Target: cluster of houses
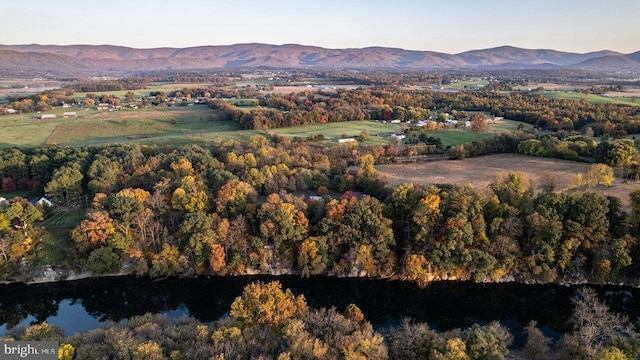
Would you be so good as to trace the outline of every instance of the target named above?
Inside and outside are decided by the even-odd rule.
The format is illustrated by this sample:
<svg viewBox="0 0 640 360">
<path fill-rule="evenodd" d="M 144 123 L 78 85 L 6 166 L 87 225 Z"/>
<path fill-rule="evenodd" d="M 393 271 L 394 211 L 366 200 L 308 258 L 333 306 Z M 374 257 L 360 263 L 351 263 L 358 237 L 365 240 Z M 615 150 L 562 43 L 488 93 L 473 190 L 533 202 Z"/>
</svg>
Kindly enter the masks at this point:
<svg viewBox="0 0 640 360">
<path fill-rule="evenodd" d="M 439 115 L 444 119 L 444 125 L 448 127 L 455 127 L 463 125 L 465 127 L 470 127 L 472 123 L 470 120 L 455 120 L 450 118 L 448 113 L 443 113 Z M 423 127 L 428 125 L 433 126 L 437 125 L 439 123 L 435 120 L 433 120 L 433 116 L 428 120 L 420 120 L 413 124 L 412 124 L 410 120 L 405 121 L 407 124 L 411 124 L 418 127 Z M 505 118 L 496 116 L 488 118 L 488 123 L 492 124 Z M 397 119 L 387 121 L 383 121 L 383 123 L 397 124 L 401 123 L 401 120 Z M 393 134 L 389 137 L 394 137 Z"/>
</svg>

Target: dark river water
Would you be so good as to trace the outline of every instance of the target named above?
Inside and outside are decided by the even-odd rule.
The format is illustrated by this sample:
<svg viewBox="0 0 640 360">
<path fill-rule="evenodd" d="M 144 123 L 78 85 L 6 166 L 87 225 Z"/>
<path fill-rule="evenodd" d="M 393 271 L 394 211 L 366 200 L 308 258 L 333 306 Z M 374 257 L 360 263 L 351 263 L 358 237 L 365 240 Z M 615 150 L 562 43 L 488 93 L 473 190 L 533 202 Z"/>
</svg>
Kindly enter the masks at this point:
<svg viewBox="0 0 640 360">
<path fill-rule="evenodd" d="M 516 283 L 481 284 L 469 282 L 434 282 L 422 290 L 412 283 L 398 281 L 344 278 L 318 277 L 303 280 L 296 276 L 266 277 L 237 277 L 204 277 L 184 279 L 169 278 L 155 281 L 145 278 L 125 277 L 92 279 L 35 285 L 14 284 L 0 285 L 0 337 L 13 327 L 42 321 L 61 326 L 67 335 L 96 328 L 103 322 L 109 320 L 117 321 L 148 312 L 164 313 L 172 317 L 190 315 L 204 322 L 214 321 L 226 315 L 233 300 L 242 293 L 243 287 L 250 282 L 277 280 L 296 294 L 304 294 L 310 307 L 335 307 L 342 312 L 351 302 L 361 308 L 366 318 L 376 326 L 400 323 L 403 318 L 410 318 L 417 322 L 427 322 L 434 328 L 445 330 L 498 320 L 514 329 L 536 319 L 539 325 L 559 333 L 570 330 L 568 322 L 572 308 L 570 300 L 577 288 L 554 285 L 528 285 Z M 594 287 L 600 296 L 613 310 L 627 314 L 633 320 L 638 320 L 640 313 L 640 289 L 621 287 Z"/>
</svg>

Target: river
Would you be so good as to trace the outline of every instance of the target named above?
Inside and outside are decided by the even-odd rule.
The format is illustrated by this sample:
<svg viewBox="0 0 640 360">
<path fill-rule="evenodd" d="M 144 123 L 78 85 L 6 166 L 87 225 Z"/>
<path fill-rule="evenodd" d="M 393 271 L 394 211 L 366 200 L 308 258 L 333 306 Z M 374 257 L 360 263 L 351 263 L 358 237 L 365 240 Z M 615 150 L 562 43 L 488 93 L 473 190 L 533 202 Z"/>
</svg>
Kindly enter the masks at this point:
<svg viewBox="0 0 640 360">
<path fill-rule="evenodd" d="M 97 278 L 41 284 L 9 284 L 0 286 L 0 337 L 13 327 L 42 321 L 61 326 L 67 335 L 90 330 L 109 320 L 117 321 L 148 312 L 164 313 L 172 317 L 190 315 L 203 322 L 211 322 L 227 315 L 233 300 L 241 294 L 244 286 L 253 281 L 268 281 L 277 280 L 296 294 L 304 294 L 309 305 L 317 308 L 334 306 L 342 312 L 351 302 L 360 307 L 368 320 L 378 327 L 398 323 L 407 317 L 419 322 L 427 322 L 434 328 L 445 330 L 498 320 L 512 328 L 518 329 L 532 320 L 556 333 L 562 333 L 570 330 L 571 299 L 577 288 L 557 285 L 529 285 L 517 283 L 481 283 L 446 281 L 432 283 L 422 290 L 412 283 L 393 280 L 321 277 L 302 279 L 296 276 L 267 277 L 263 276 L 177 278 L 157 279 L 126 277 Z M 640 313 L 640 289 L 626 287 L 604 286 L 595 288 L 600 296 L 616 311 L 628 314 L 632 320 L 638 320 Z"/>
</svg>

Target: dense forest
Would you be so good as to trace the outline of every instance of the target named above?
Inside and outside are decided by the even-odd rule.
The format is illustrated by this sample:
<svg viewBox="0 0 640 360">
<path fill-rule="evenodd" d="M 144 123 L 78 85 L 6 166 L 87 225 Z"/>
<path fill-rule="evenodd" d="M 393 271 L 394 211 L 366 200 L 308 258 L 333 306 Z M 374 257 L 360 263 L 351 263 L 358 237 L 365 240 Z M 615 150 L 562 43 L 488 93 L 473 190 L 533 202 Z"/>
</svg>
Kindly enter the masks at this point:
<svg viewBox="0 0 640 360">
<path fill-rule="evenodd" d="M 622 210 L 620 199 L 586 191 L 572 195 L 554 191 L 553 181 L 536 190 L 522 173 L 499 174 L 487 189 L 442 184 L 426 187 L 410 183 L 391 188 L 378 176 L 374 164 L 395 147 L 345 144 L 328 147 L 311 142 L 294 142 L 284 137 L 255 135 L 245 144 L 230 140 L 207 148 L 193 145 L 179 148 L 132 145 L 116 145 L 103 148 L 38 148 L 27 151 L 8 149 L 0 151 L 0 171 L 5 191 L 19 189 L 52 196 L 55 207 L 34 206 L 25 198 L 10 199 L 0 211 L 0 243 L 2 275 L 5 280 L 18 279 L 39 267 L 49 265 L 97 275 L 122 271 L 141 275 L 160 276 L 203 274 L 281 274 L 398 277 L 424 284 L 435 279 L 470 279 L 488 281 L 510 279 L 552 281 L 637 281 L 634 271 L 624 272 L 639 251 L 636 243 L 640 192 L 630 194 L 634 210 L 630 215 Z M 74 229 L 51 229 L 46 221 L 62 212 L 84 218 Z M 594 166 L 590 187 L 610 180 L 612 169 L 603 164 Z M 87 206 L 86 215 L 80 209 Z"/>
</svg>

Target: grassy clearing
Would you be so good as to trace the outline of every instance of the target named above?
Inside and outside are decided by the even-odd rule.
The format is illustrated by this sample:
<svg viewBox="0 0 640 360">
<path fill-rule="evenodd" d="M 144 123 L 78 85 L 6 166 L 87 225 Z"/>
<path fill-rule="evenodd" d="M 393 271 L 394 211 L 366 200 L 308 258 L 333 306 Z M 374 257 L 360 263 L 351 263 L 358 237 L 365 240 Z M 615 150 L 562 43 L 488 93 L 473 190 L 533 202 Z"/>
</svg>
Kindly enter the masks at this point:
<svg viewBox="0 0 640 360">
<path fill-rule="evenodd" d="M 178 83 L 156 82 L 143 89 L 132 90 L 110 91 L 84 92 L 77 92 L 70 96 L 70 98 L 81 100 L 85 98 L 88 93 L 99 95 L 113 95 L 122 98 L 124 98 L 127 92 L 131 91 L 138 97 L 150 96 L 150 92 L 163 92 L 167 93 L 173 91 L 178 91 L 184 88 L 203 88 L 212 86 L 211 84 L 205 83 Z"/>
<path fill-rule="evenodd" d="M 569 187 L 574 176 L 578 173 L 585 173 L 590 164 L 556 159 L 526 156 L 517 154 L 499 154 L 452 161 L 440 161 L 412 164 L 390 165 L 380 165 L 376 167 L 381 175 L 385 176 L 391 185 L 397 185 L 402 183 L 411 182 L 428 185 L 438 183 L 448 183 L 462 185 L 471 184 L 477 189 L 486 189 L 495 176 L 502 172 L 515 171 L 523 172 L 536 184 L 540 184 L 542 175 L 546 173 L 553 174 L 556 180 L 557 189 L 565 189 Z"/>
<path fill-rule="evenodd" d="M 220 113 L 205 106 L 197 105 L 187 107 L 136 109 L 128 109 L 121 111 L 98 111 L 94 109 L 54 109 L 49 112 L 58 115 L 56 119 L 39 119 L 40 114 L 9 115 L 0 117 L 0 147 L 34 147 L 46 145 L 84 146 L 100 146 L 113 143 L 170 144 L 178 145 L 196 143 L 201 144 L 232 139 L 243 142 L 259 131 L 247 130 L 239 130 L 234 122 L 218 120 Z M 385 145 L 391 142 L 390 134 L 402 132 L 408 124 L 385 124 L 375 121 L 353 121 L 273 129 L 269 133 L 285 136 L 305 138 L 314 135 L 322 135 L 327 139 L 326 143 L 336 143 L 340 138 L 358 136 L 365 131 L 368 135 L 367 143 Z M 519 122 L 504 120 L 490 126 L 489 133 L 475 133 L 468 129 L 462 130 L 450 130 L 430 132 L 430 136 L 440 137 L 445 146 L 455 145 L 488 137 L 495 133 L 509 132 L 517 129 Z M 78 117 L 64 119 L 61 114 L 66 111 L 77 111 Z M 524 124 L 526 129 L 531 125 Z"/>
<path fill-rule="evenodd" d="M 603 196 L 614 196 L 620 198 L 624 211 L 630 211 L 629 193 L 638 189 L 640 182 L 624 182 L 617 179 L 612 187 L 601 186 L 589 189 L 583 188 L 577 189 L 571 188 L 571 182 L 578 173 L 585 173 L 591 164 L 558 159 L 535 157 L 516 154 L 497 154 L 459 160 L 449 160 L 420 163 L 385 165 L 375 166 L 379 174 L 387 179 L 388 183 L 393 186 L 409 182 L 426 185 L 435 184 L 445 184 L 470 185 L 479 190 L 487 189 L 497 174 L 504 172 L 520 171 L 526 174 L 536 189 L 542 184 L 542 178 L 546 175 L 552 175 L 556 182 L 556 190 L 572 193 L 595 192 Z"/>
<path fill-rule="evenodd" d="M 69 210 L 57 211 L 50 217 L 44 220 L 40 225 L 45 226 L 49 229 L 71 229 L 75 227 L 80 224 L 82 220 L 86 219 L 87 208 L 78 207 L 78 208 Z"/>
<path fill-rule="evenodd" d="M 272 129 L 271 133 L 289 137 L 297 137 L 304 138 L 315 135 L 323 135 L 328 141 L 336 142 L 341 138 L 358 136 L 363 132 L 367 132 L 368 136 L 367 143 L 386 144 L 390 142 L 389 134 L 402 131 L 406 124 L 385 124 L 375 121 L 351 121 L 345 122 L 331 123 Z"/>
<path fill-rule="evenodd" d="M 186 137 L 190 135 L 204 133 L 213 133 L 236 130 L 236 124 L 230 121 L 221 121 L 215 120 L 218 113 L 205 107 L 187 107 L 189 108 L 151 109 L 96 114 L 90 117 L 85 117 L 83 123 L 58 125 L 45 141 L 46 144 L 62 144 L 76 146 L 99 145 L 110 143 L 127 143 L 139 141 L 143 143 L 171 142 L 176 135 Z"/>
<path fill-rule="evenodd" d="M 444 147 L 456 145 L 488 138 L 495 134 L 512 132 L 517 130 L 518 126 L 521 124 L 525 130 L 533 128 L 533 125 L 517 121 L 509 120 L 501 120 L 493 124 L 490 124 L 488 133 L 477 133 L 468 128 L 462 129 L 456 129 L 433 131 L 426 133 L 431 136 L 440 138 Z"/>
<path fill-rule="evenodd" d="M 110 112 L 106 111 L 99 112 L 95 110 L 78 111 L 78 118 L 61 118 L 62 109 L 57 109 L 51 113 L 60 113 L 58 118 L 43 120 L 32 117 L 14 115 L 0 117 L 0 147 L 31 147 L 47 145 L 94 146 L 116 143 L 174 143 L 178 137 L 189 141 L 193 138 L 215 139 L 222 133 L 236 132 L 237 128 L 235 122 L 218 120 L 219 113 L 204 106 L 192 106 L 190 107 L 142 109 Z M 228 135 L 228 137 L 242 137 L 241 134 Z"/>
<path fill-rule="evenodd" d="M 640 106 L 640 100 L 632 98 L 624 97 L 609 97 L 593 94 L 586 94 L 567 91 L 553 91 L 549 92 L 545 91 L 546 92 L 540 93 L 544 96 L 553 99 L 563 99 L 579 101 L 584 99 L 590 103 L 595 104 L 618 104 L 633 105 Z"/>
<path fill-rule="evenodd" d="M 273 129 L 269 132 L 283 136 L 304 138 L 315 135 L 323 135 L 328 141 L 336 142 L 341 138 L 359 136 L 364 130 L 368 135 L 367 143 L 385 145 L 394 140 L 389 137 L 390 134 L 402 132 L 407 126 L 406 124 L 385 124 L 375 121 L 352 121 L 350 122 L 345 122 L 309 125 L 294 127 Z M 478 140 L 490 137 L 494 134 L 515 131 L 521 123 L 525 129 L 532 128 L 532 125 L 510 120 L 503 120 L 489 126 L 489 132 L 485 133 L 476 133 L 468 129 L 454 129 L 428 132 L 428 136 L 439 137 L 445 147 Z"/>
<path fill-rule="evenodd" d="M 465 89 L 465 85 L 468 89 L 482 88 L 490 84 L 488 80 L 476 79 L 470 79 L 472 80 L 460 81 L 449 84 L 443 85 L 442 87 L 446 89 L 457 89 L 455 90 Z"/>
</svg>

